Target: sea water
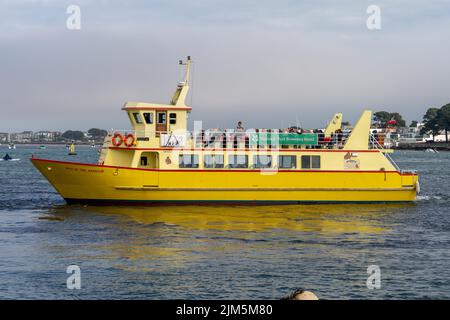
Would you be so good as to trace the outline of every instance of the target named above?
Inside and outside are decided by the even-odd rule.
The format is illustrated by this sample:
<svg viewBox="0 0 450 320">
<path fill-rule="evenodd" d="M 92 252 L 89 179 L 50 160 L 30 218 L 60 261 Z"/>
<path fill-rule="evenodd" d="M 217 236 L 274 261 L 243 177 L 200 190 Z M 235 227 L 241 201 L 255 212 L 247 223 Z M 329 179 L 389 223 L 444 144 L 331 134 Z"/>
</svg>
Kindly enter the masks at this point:
<svg viewBox="0 0 450 320">
<path fill-rule="evenodd" d="M 96 163 L 98 149 L 87 146 L 77 146 L 77 156 L 68 156 L 64 146 L 47 146 L 46 150 L 35 146 L 17 145 L 17 150 L 8 150 L 7 146 L 0 146 L 0 157 L 7 153 L 21 161 L 0 161 L 0 298 L 15 299 L 278 299 L 298 288 L 308 289 L 323 299 L 387 299 L 450 298 L 450 153 L 442 152 L 437 154 L 414 151 L 396 152 L 393 157 L 401 168 L 419 170 L 421 191 L 416 204 L 371 204 L 256 206 L 188 206 L 122 207 L 68 206 L 29 161 L 31 154 L 45 158 Z M 67 283 L 72 274 L 69 266 L 79 267 L 79 289 L 72 289 Z M 379 268 L 379 286 L 370 285 L 371 265 Z"/>
</svg>

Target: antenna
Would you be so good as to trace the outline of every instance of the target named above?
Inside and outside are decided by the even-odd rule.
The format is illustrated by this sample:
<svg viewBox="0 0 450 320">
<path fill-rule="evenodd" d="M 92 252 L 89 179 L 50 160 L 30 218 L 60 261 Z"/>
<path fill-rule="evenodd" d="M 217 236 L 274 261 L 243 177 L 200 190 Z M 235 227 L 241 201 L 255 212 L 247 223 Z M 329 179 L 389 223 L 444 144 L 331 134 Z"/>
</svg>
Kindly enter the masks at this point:
<svg viewBox="0 0 450 320">
<path fill-rule="evenodd" d="M 187 94 L 189 89 L 190 76 L 190 72 L 191 62 L 192 64 L 191 56 L 187 56 L 187 59 L 183 61 L 184 60 L 179 60 L 179 65 L 185 66 L 185 72 L 183 81 L 179 82 L 176 90 L 174 94 L 173 95 L 171 102 L 172 105 L 184 105 Z"/>
<path fill-rule="evenodd" d="M 179 64 L 182 65 L 188 65 L 192 62 L 191 57 L 192 56 L 187 56 L 186 61 L 180 60 L 179 59 Z"/>
<path fill-rule="evenodd" d="M 190 76 L 190 67 L 192 62 L 191 57 L 192 56 L 187 56 L 187 58 L 185 62 L 181 60 L 179 61 L 180 63 L 180 65 L 185 65 L 186 67 L 184 83 L 185 85 L 188 84 Z"/>
</svg>

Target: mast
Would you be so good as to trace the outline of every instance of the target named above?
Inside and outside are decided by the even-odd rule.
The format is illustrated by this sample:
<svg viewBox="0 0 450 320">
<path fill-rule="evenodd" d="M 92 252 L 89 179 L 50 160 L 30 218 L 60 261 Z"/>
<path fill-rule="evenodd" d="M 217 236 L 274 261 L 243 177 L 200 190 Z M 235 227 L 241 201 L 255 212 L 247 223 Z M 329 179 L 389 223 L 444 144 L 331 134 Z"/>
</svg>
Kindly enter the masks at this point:
<svg viewBox="0 0 450 320">
<path fill-rule="evenodd" d="M 190 69 L 192 61 L 189 55 L 187 57 L 186 61 L 180 60 L 179 61 L 179 65 L 181 65 L 185 66 L 185 71 L 184 80 L 178 83 L 176 91 L 175 91 L 171 100 L 171 105 L 180 106 L 186 106 L 185 102 L 189 89 L 190 73 Z"/>
</svg>

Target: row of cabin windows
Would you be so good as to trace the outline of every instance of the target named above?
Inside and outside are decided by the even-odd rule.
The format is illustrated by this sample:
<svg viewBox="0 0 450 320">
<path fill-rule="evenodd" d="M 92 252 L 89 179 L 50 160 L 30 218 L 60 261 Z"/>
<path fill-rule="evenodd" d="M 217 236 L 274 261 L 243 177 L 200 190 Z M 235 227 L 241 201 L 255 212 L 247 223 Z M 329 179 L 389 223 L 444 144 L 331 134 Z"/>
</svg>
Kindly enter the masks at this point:
<svg viewBox="0 0 450 320">
<path fill-rule="evenodd" d="M 179 168 L 199 168 L 199 155 L 187 154 L 185 155 L 179 155 Z M 249 165 L 248 160 L 248 155 L 228 155 L 228 168 L 248 168 Z M 204 168 L 224 168 L 224 155 L 204 155 Z M 320 160 L 320 156 L 303 155 L 301 158 L 301 169 L 320 169 L 321 165 Z M 287 169 L 295 169 L 297 166 L 297 156 L 293 155 L 280 155 L 278 158 L 278 168 Z M 253 167 L 258 169 L 265 168 L 272 168 L 272 155 L 255 155 L 253 159 Z"/>
<path fill-rule="evenodd" d="M 146 112 L 144 113 L 143 114 L 144 120 L 146 124 L 153 124 L 153 113 L 151 112 Z M 158 112 L 157 115 L 157 123 L 160 124 L 165 124 L 166 122 L 166 113 L 164 112 Z M 137 113 L 133 113 L 133 115 L 134 121 L 138 124 L 142 124 L 143 122 L 141 115 L 142 114 L 135 112 Z M 169 113 L 169 123 L 172 124 L 176 124 L 177 114 L 175 113 Z"/>
</svg>

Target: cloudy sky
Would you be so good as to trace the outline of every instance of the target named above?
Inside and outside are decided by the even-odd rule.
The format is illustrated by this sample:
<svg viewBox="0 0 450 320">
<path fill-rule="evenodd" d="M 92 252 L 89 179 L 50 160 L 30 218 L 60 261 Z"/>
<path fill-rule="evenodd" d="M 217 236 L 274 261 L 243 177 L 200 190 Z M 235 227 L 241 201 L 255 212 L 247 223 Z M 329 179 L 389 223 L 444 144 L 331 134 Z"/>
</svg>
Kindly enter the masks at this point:
<svg viewBox="0 0 450 320">
<path fill-rule="evenodd" d="M 128 1 L 122 0 L 0 0 L 0 132 L 49 129 L 128 128 L 127 118 L 120 108 L 127 101 L 168 102 L 181 75 L 177 60 L 189 54 L 194 58 L 193 93 L 188 100 L 194 108 L 189 120 L 203 120 L 205 127 L 233 128 L 237 120 L 242 120 L 246 127 L 285 127 L 298 122 L 305 127 L 322 127 L 334 112 L 343 112 L 346 119 L 354 122 L 364 108 L 399 112 L 409 121 L 421 118 L 427 108 L 450 103 L 450 1 L 434 0 L 347 1 L 317 0 L 313 1 L 287 0 L 268 1 L 192 0 Z M 367 7 L 373 3 L 381 8 L 381 30 L 369 30 L 366 25 Z M 81 8 L 81 30 L 67 30 L 67 7 L 74 4 Z"/>
</svg>

